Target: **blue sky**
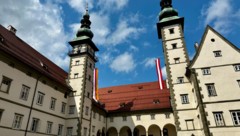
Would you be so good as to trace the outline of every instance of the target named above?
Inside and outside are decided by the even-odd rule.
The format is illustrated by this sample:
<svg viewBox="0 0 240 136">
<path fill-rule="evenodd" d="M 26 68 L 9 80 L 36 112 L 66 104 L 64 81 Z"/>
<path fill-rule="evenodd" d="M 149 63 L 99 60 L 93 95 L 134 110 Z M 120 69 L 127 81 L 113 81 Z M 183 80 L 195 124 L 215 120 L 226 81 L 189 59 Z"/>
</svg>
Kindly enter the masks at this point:
<svg viewBox="0 0 240 136">
<path fill-rule="evenodd" d="M 67 55 L 68 51 L 71 49 L 67 42 L 73 39 L 77 30 L 80 26 L 79 22 L 85 11 L 86 2 L 88 1 L 90 17 L 92 24 L 91 28 L 94 34 L 93 40 L 100 50 L 97 54 L 99 61 L 96 65 L 99 69 L 99 87 L 111 86 L 125 84 L 156 81 L 157 79 L 154 60 L 156 58 L 161 58 L 161 64 L 164 74 L 164 61 L 161 41 L 157 36 L 156 24 L 158 20 L 158 15 L 160 11 L 160 0 L 69 0 L 7 0 L 0 0 L 0 24 L 6 27 L 10 24 L 14 26 L 17 30 L 17 35 L 51 60 L 67 71 L 69 66 L 69 58 Z M 178 10 L 180 16 L 185 18 L 185 23 L 184 30 L 187 47 L 190 57 L 194 56 L 194 43 L 199 42 L 204 32 L 207 23 L 214 28 L 233 43 L 239 47 L 240 21 L 240 1 L 236 0 L 173 0 L 173 7 Z"/>
</svg>

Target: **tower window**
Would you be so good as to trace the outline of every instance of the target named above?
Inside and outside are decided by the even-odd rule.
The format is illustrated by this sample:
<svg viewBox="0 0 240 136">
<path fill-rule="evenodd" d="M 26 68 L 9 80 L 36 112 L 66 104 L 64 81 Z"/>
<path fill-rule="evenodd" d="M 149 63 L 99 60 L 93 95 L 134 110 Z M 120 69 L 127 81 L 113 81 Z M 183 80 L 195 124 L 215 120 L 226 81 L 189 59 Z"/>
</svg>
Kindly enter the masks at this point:
<svg viewBox="0 0 240 136">
<path fill-rule="evenodd" d="M 240 71 L 240 64 L 236 65 L 234 65 L 235 72 L 236 71 Z"/>
<path fill-rule="evenodd" d="M 175 43 L 173 44 L 172 45 L 172 49 L 176 49 L 177 48 L 177 44 Z"/>
<path fill-rule="evenodd" d="M 182 104 L 188 104 L 189 103 L 188 94 L 181 94 L 183 95 L 179 95 L 181 96 Z"/>
<path fill-rule="evenodd" d="M 215 88 L 213 83 L 211 84 L 206 84 L 207 89 L 208 91 L 208 95 L 211 96 L 217 96 Z"/>
<path fill-rule="evenodd" d="M 76 62 L 75 60 L 75 65 L 80 65 L 80 61 L 78 59 Z"/>
<path fill-rule="evenodd" d="M 182 77 L 178 77 L 177 79 L 177 83 L 182 84 L 180 83 L 184 83 L 184 78 Z"/>
<path fill-rule="evenodd" d="M 172 29 L 169 29 L 169 33 L 172 34 L 174 34 L 174 28 L 170 28 Z"/>
<path fill-rule="evenodd" d="M 221 57 L 222 55 L 221 51 L 213 51 L 215 57 Z"/>
<path fill-rule="evenodd" d="M 78 75 L 80 74 L 76 73 L 74 75 L 74 79 L 78 78 Z"/>
<path fill-rule="evenodd" d="M 210 75 L 211 73 L 210 68 L 206 68 L 202 69 L 203 76 L 204 75 Z"/>
<path fill-rule="evenodd" d="M 180 62 L 180 58 L 174 58 L 175 64 L 179 64 Z"/>
</svg>

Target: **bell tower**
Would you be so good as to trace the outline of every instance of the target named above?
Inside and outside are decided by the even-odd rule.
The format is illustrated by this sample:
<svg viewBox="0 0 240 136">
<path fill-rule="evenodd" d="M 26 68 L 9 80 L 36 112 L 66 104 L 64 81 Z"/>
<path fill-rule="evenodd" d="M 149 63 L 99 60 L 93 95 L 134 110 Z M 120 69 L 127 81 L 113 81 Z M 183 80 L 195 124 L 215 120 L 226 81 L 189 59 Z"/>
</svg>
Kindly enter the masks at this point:
<svg viewBox="0 0 240 136">
<path fill-rule="evenodd" d="M 162 44 L 164 52 L 165 61 L 167 74 L 167 77 L 169 81 L 169 85 L 171 98 L 171 102 L 174 114 L 175 123 L 178 135 L 197 135 L 201 134 L 202 125 L 200 123 L 197 106 L 197 102 L 194 88 L 190 79 L 186 75 L 186 69 L 190 62 L 185 43 L 183 30 L 184 24 L 184 18 L 178 16 L 178 11 L 173 8 L 172 4 L 172 0 L 161 0 L 160 5 L 161 7 L 161 11 L 159 15 L 159 22 L 157 23 L 158 37 L 162 40 Z"/>
<path fill-rule="evenodd" d="M 91 122 L 92 101 L 93 82 L 93 73 L 95 66 L 95 64 L 98 60 L 96 56 L 95 57 L 95 52 L 99 51 L 95 44 L 92 42 L 93 34 L 90 28 L 91 23 L 89 14 L 87 9 L 86 12 L 83 16 L 82 20 L 81 21 L 81 26 L 77 32 L 76 37 L 71 41 L 69 43 L 72 47 L 72 51 L 69 52 L 70 60 L 69 79 L 69 83 L 72 88 L 74 92 L 74 94 L 69 100 L 69 106 L 75 105 L 76 109 L 76 113 L 72 115 L 69 115 L 69 119 L 70 118 L 77 120 L 77 123 L 72 123 L 79 127 L 76 129 L 77 135 L 83 135 L 90 136 Z"/>
</svg>

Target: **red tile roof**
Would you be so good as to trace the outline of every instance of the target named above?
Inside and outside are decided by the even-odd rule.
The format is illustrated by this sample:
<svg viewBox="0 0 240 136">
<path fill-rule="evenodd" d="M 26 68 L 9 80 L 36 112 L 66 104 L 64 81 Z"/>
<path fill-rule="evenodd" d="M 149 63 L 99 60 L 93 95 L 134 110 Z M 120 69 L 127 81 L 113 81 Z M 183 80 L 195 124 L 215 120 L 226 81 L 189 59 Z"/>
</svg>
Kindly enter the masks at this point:
<svg viewBox="0 0 240 136">
<path fill-rule="evenodd" d="M 65 80 L 67 78 L 68 74 L 62 69 L 45 57 L 22 40 L 14 34 L 5 28 L 1 25 L 0 26 L 0 40 L 2 37 L 3 41 L 2 42 L 0 41 L 0 51 L 2 51 L 10 55 L 29 66 L 42 74 L 46 76 L 52 80 L 57 82 L 58 83 L 59 83 L 69 90 L 70 90 Z M 47 70 L 46 68 L 47 66 Z"/>
<path fill-rule="evenodd" d="M 169 101 L 170 95 L 169 90 L 167 89 L 160 90 L 158 84 L 158 82 L 149 82 L 147 83 L 143 83 L 126 85 L 109 87 L 105 88 L 100 88 L 99 91 L 99 96 L 100 100 L 99 101 L 104 104 L 105 104 L 105 108 L 108 112 L 112 112 L 133 111 L 148 110 L 161 109 L 171 109 L 170 99 Z"/>
</svg>

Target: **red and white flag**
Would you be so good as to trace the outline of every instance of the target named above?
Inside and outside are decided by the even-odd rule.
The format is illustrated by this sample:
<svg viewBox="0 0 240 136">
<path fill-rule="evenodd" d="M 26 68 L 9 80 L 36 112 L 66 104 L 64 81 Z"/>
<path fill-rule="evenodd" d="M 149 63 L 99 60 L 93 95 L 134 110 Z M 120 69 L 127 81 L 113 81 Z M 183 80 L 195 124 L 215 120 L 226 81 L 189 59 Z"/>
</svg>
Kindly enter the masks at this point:
<svg viewBox="0 0 240 136">
<path fill-rule="evenodd" d="M 95 67 L 94 72 L 93 76 L 94 74 L 93 83 L 93 98 L 96 102 L 97 101 L 99 100 L 98 91 L 98 69 L 96 68 Z"/>
<path fill-rule="evenodd" d="M 159 88 L 162 90 L 164 88 L 164 84 L 162 74 L 160 63 L 160 58 L 157 58 L 155 61 L 156 65 L 156 69 L 159 83 Z"/>
</svg>

